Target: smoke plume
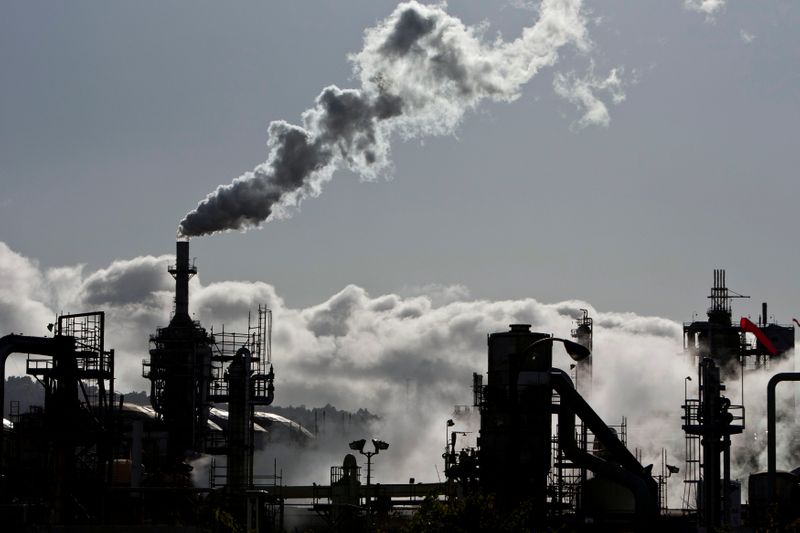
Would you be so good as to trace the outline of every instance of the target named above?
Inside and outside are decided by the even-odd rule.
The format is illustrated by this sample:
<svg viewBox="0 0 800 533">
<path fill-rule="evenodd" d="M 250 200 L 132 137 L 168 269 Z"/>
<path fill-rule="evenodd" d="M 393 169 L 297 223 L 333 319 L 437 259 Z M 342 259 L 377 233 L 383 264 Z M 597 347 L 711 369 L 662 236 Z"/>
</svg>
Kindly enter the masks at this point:
<svg viewBox="0 0 800 533">
<path fill-rule="evenodd" d="M 221 231 L 256 227 L 268 219 L 288 215 L 287 208 L 298 205 L 305 198 L 317 196 L 338 167 L 346 167 L 368 180 L 385 174 L 390 168 L 390 138 L 395 132 L 406 138 L 451 133 L 465 114 L 483 100 L 510 101 L 518 98 L 523 85 L 542 68 L 556 63 L 558 50 L 570 43 L 585 51 L 590 47 L 581 0 L 544 0 L 539 7 L 538 20 L 513 41 L 487 41 L 482 34 L 482 27 L 470 27 L 445 12 L 443 5 L 427 6 L 413 0 L 399 5 L 388 18 L 366 31 L 362 50 L 350 57 L 360 89 L 346 89 L 330 86 L 322 90 L 312 107 L 302 114 L 302 126 L 275 120 L 268 128 L 268 156 L 265 162 L 226 185 L 219 186 L 179 223 L 179 235 L 197 236 Z"/>
</svg>

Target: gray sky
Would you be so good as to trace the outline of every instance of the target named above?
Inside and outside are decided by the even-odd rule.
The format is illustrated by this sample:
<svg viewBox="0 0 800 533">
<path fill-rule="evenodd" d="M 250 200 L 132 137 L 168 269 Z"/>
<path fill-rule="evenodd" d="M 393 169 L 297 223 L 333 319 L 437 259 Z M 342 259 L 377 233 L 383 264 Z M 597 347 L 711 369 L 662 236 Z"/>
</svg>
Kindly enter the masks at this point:
<svg viewBox="0 0 800 533">
<path fill-rule="evenodd" d="M 782 323 L 799 314 L 797 223 L 795 219 L 800 153 L 795 124 L 800 114 L 800 5 L 792 1 L 730 2 L 710 17 L 685 8 L 681 0 L 589 2 L 591 51 L 562 50 L 556 66 L 542 70 L 512 103 L 484 103 L 465 116 L 455 135 L 393 142 L 393 180 L 363 183 L 350 171 L 338 171 L 319 197 L 306 200 L 291 219 L 268 223 L 261 229 L 195 238 L 191 243 L 204 281 L 259 280 L 273 284 L 290 306 L 317 304 L 352 282 L 377 295 L 432 284 L 467 286 L 474 297 L 492 299 L 532 297 L 547 303 L 578 297 L 600 309 L 657 315 L 682 320 L 704 310 L 713 267 L 727 267 L 729 286 L 755 298 L 735 310 L 756 315 L 763 298 Z M 360 51 L 365 30 L 393 12 L 395 2 L 342 0 L 335 2 L 248 2 L 231 6 L 214 2 L 5 2 L 0 9 L 0 242 L 48 267 L 86 263 L 91 271 L 119 258 L 173 253 L 176 225 L 206 194 L 265 160 L 268 122 L 283 119 L 296 124 L 324 86 L 358 87 L 346 55 Z M 616 106 L 607 92 L 597 92 L 612 116 L 609 126 L 579 126 L 583 111 L 553 91 L 555 73 L 585 75 L 591 63 L 599 79 L 617 67 L 626 99 Z M 475 1 L 452 2 L 447 11 L 468 24 L 488 23 L 487 37 L 499 32 L 508 41 L 535 21 L 536 13 L 507 3 Z"/>
</svg>

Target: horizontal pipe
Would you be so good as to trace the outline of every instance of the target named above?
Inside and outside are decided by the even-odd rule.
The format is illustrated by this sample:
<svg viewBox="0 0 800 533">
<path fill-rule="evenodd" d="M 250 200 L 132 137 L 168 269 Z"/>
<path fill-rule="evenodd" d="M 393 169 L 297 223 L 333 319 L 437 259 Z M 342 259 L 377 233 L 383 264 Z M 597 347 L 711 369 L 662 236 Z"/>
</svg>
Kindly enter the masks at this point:
<svg viewBox="0 0 800 533">
<path fill-rule="evenodd" d="M 370 492 L 372 496 L 386 496 L 394 498 L 405 498 L 416 497 L 423 498 L 428 495 L 439 494 L 445 494 L 446 483 L 420 483 L 414 484 L 401 483 L 397 484 L 376 484 L 370 485 Z M 268 485 L 263 487 L 268 493 L 287 499 L 310 499 L 316 497 L 324 497 L 331 494 L 331 485 L 322 485 L 276 486 Z M 359 485 L 359 493 L 362 497 L 367 495 L 367 485 Z"/>
</svg>

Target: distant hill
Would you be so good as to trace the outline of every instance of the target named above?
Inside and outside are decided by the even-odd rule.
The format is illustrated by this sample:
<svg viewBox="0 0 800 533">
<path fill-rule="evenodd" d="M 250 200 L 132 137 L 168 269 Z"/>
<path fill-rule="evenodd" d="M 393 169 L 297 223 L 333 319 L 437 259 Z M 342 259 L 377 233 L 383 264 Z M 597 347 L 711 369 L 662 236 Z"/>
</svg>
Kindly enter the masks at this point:
<svg viewBox="0 0 800 533">
<path fill-rule="evenodd" d="M 8 419 L 10 411 L 11 401 L 19 401 L 19 412 L 24 413 L 28 412 L 31 406 L 44 406 L 44 388 L 40 383 L 29 376 L 11 376 L 6 379 L 5 386 L 5 398 L 3 402 L 3 417 Z M 145 391 L 140 392 L 129 392 L 124 394 L 125 401 L 139 405 L 150 405 L 149 397 Z M 91 386 L 86 392 L 92 393 Z"/>
<path fill-rule="evenodd" d="M 8 419 L 10 411 L 10 406 L 12 401 L 19 401 L 19 413 L 28 412 L 31 405 L 40 406 L 44 405 L 44 388 L 40 383 L 34 380 L 29 376 L 11 376 L 6 379 L 5 386 L 5 398 L 3 402 L 3 417 Z"/>
<path fill-rule="evenodd" d="M 346 434 L 354 430 L 366 430 L 371 422 L 378 420 L 378 416 L 365 409 L 360 409 L 354 412 L 339 410 L 328 403 L 325 407 L 308 408 L 304 405 L 296 406 L 270 406 L 261 410 L 280 415 L 300 424 L 310 431 L 315 434 Z"/>
</svg>

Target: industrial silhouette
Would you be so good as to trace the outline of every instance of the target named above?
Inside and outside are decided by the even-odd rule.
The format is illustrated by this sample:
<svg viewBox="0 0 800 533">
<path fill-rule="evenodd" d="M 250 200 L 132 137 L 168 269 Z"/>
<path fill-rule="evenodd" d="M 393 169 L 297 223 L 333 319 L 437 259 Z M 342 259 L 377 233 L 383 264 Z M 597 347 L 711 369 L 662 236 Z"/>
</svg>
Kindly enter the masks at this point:
<svg viewBox="0 0 800 533">
<path fill-rule="evenodd" d="M 268 436 L 278 427 L 288 428 L 287 438 L 300 445 L 316 435 L 310 431 L 284 417 L 263 411 L 277 395 L 271 349 L 272 314 L 260 305 L 244 332 L 208 331 L 189 315 L 189 279 L 198 271 L 189 258 L 189 241 L 178 241 L 175 263 L 168 268 L 175 279 L 175 308 L 169 324 L 150 336 L 150 357 L 142 363 L 143 376 L 151 382 L 149 407 L 129 402 L 114 389 L 115 371 L 114 350 L 105 346 L 105 314 L 101 311 L 64 315 L 51 325 L 52 338 L 10 334 L 0 338 L 0 395 L 11 407 L 0 438 L 0 517 L 4 530 L 35 531 L 44 530 L 99 531 L 117 527 L 129 532 L 169 526 L 171 531 L 290 531 L 288 512 L 305 512 L 308 529 L 340 531 L 456 529 L 620 531 L 640 530 L 683 531 L 746 530 L 791 524 L 800 514 L 798 473 L 776 471 L 775 389 L 781 381 L 799 381 L 800 373 L 776 373 L 768 384 L 768 471 L 750 473 L 747 503 L 742 504 L 741 485 L 730 477 L 731 443 L 746 429 L 744 407 L 730 402 L 723 379 L 734 385 L 752 371 L 763 373 L 793 352 L 794 328 L 768 322 L 766 303 L 757 324 L 744 318 L 737 324 L 732 319 L 731 299 L 743 297 L 727 288 L 724 270 L 715 271 L 707 320 L 684 325 L 684 353 L 699 369 L 694 380 L 700 395 L 692 399 L 685 388 L 682 423 L 687 451 L 681 468 L 663 453 L 659 472 L 644 464 L 627 445 L 627 422 L 612 426 L 592 408 L 593 369 L 604 362 L 592 360 L 594 322 L 585 309 L 576 320 L 571 339 L 558 338 L 521 323 L 488 335 L 488 375 L 473 374 L 473 405 L 456 409 L 453 419 L 443 420 L 447 433 L 442 481 L 389 484 L 373 482 L 372 463 L 393 452 L 392 443 L 366 438 L 350 442 L 350 450 L 368 458 L 365 480 L 355 456 L 347 452 L 340 466 L 331 466 L 329 484 L 284 485 L 278 471 L 256 471 L 254 451 L 273 444 Z M 44 404 L 21 411 L 17 402 L 4 396 L 5 360 L 13 353 L 27 354 L 26 370 L 44 389 Z M 458 448 L 458 416 L 477 412 L 481 427 L 476 447 Z M 680 507 L 667 505 L 667 484 L 683 468 L 684 497 Z M 553 349 L 565 350 L 573 362 L 568 370 L 553 366 Z"/>
</svg>

